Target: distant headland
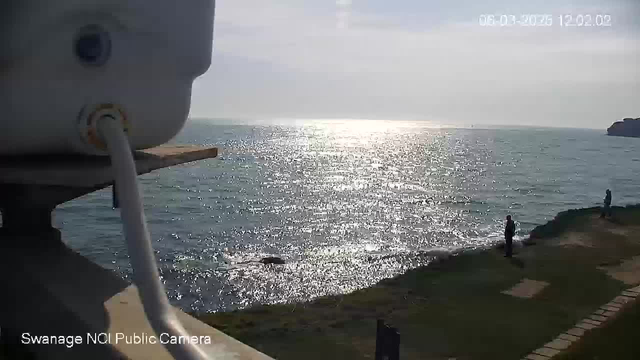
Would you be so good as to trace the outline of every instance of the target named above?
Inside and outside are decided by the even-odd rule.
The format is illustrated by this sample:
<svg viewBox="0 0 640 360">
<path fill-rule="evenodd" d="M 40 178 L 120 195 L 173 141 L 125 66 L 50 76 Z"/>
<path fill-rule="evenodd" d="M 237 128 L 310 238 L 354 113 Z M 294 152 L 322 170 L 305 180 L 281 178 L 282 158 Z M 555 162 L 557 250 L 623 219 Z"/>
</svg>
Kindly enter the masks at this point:
<svg viewBox="0 0 640 360">
<path fill-rule="evenodd" d="M 626 118 L 621 121 L 617 121 L 610 126 L 607 130 L 607 134 L 611 136 L 639 137 L 640 137 L 640 118 L 632 119 L 634 118 Z"/>
</svg>

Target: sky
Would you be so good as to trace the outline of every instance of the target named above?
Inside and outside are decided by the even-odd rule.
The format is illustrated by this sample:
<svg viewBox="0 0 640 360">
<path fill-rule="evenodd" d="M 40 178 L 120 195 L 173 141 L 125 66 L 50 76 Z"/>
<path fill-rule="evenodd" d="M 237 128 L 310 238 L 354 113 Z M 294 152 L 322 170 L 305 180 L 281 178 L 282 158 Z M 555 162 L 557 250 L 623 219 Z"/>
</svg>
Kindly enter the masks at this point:
<svg viewBox="0 0 640 360">
<path fill-rule="evenodd" d="M 445 124 L 495 124 L 603 128 L 624 117 L 640 117 L 640 0 L 241 0 L 217 0 L 212 67 L 194 83 L 191 116 L 202 118 L 276 119 L 303 118 L 422 120 Z M 549 26 L 481 26 L 482 15 L 495 15 L 497 19 L 502 13 L 519 19 L 528 14 L 551 15 L 553 24 Z M 560 25 L 560 18 L 578 20 L 580 15 L 590 15 L 593 23 L 597 15 L 610 16 L 610 26 L 570 27 Z"/>
</svg>

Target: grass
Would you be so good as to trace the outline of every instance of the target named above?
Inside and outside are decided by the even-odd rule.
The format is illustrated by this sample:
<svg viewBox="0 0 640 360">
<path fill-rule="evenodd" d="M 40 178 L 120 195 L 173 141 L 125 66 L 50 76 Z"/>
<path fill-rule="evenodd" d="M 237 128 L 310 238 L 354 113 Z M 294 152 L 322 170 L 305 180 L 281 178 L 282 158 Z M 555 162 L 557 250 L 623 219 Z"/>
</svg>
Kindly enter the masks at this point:
<svg viewBox="0 0 640 360">
<path fill-rule="evenodd" d="M 640 324 L 640 302 L 635 302 L 632 306 L 611 322 L 601 328 L 596 329 L 586 334 L 581 342 L 570 348 L 569 351 L 558 356 L 557 360 L 606 360 L 610 359 L 623 360 L 633 360 L 640 359 L 640 343 L 638 343 L 638 324 Z"/>
<path fill-rule="evenodd" d="M 345 295 L 325 297 L 308 303 L 262 306 L 240 311 L 198 315 L 200 319 L 277 359 L 325 359 L 329 356 L 334 359 L 372 359 L 375 346 L 375 320 L 381 317 L 401 331 L 401 359 L 510 359 L 521 358 L 534 349 L 549 341 L 619 293 L 625 286 L 596 267 L 618 263 L 623 259 L 640 254 L 640 239 L 634 235 L 640 229 L 634 224 L 640 224 L 640 207 L 615 208 L 614 220 L 598 219 L 599 210 L 594 208 L 561 213 L 555 220 L 534 230 L 532 238 L 537 245 L 521 248 L 516 259 L 510 261 L 502 257 L 502 251 L 495 249 L 473 253 L 464 253 L 433 265 L 412 270 L 396 278 L 385 280 L 375 286 Z M 500 293 L 519 282 L 523 278 L 545 281 L 551 284 L 533 299 L 514 298 Z M 560 241 L 578 239 L 589 246 L 557 246 Z"/>
</svg>

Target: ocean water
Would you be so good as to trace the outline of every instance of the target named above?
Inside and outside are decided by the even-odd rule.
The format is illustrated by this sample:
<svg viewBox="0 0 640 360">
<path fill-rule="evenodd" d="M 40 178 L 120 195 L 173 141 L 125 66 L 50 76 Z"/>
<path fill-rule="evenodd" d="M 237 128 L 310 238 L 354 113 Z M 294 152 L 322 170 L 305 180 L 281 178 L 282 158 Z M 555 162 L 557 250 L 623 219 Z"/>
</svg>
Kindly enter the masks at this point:
<svg viewBox="0 0 640 360">
<path fill-rule="evenodd" d="M 156 171 L 140 177 L 147 217 L 163 279 L 172 303 L 188 311 L 219 311 L 246 307 L 254 304 L 308 300 L 319 296 L 353 291 L 431 261 L 424 253 L 491 246 L 502 238 L 503 218 L 510 213 L 518 223 L 518 238 L 563 210 L 600 205 L 606 188 L 612 189 L 614 205 L 640 204 L 640 139 L 609 137 L 595 130 L 516 128 L 447 128 L 424 122 L 378 121 L 308 121 L 269 123 L 240 122 L 193 120 L 173 142 L 217 146 L 222 150 L 219 158 Z M 63 232 L 64 241 L 77 251 L 129 278 L 131 273 L 117 209 L 111 209 L 111 192 L 108 188 L 60 206 L 54 214 L 55 223 Z M 263 256 L 284 257 L 286 265 L 265 265 L 255 262 Z"/>
</svg>

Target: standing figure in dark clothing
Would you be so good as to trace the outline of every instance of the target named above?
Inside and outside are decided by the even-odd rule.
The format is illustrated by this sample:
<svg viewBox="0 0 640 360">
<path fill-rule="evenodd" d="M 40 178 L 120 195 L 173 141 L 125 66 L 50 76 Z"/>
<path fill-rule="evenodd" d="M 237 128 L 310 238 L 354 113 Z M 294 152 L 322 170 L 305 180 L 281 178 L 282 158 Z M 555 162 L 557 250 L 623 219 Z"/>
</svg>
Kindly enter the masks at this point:
<svg viewBox="0 0 640 360">
<path fill-rule="evenodd" d="M 612 196 L 611 192 L 608 188 L 606 191 L 606 195 L 604 199 L 604 206 L 602 210 L 601 215 L 600 217 L 603 218 L 608 215 L 610 218 L 612 215 L 611 206 Z"/>
<path fill-rule="evenodd" d="M 511 215 L 507 215 L 506 219 L 505 234 L 504 232 L 505 238 L 505 257 L 512 257 L 513 249 L 513 239 L 515 232 L 516 227 L 514 222 L 511 217 Z"/>
</svg>

